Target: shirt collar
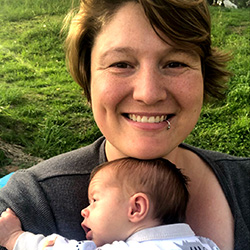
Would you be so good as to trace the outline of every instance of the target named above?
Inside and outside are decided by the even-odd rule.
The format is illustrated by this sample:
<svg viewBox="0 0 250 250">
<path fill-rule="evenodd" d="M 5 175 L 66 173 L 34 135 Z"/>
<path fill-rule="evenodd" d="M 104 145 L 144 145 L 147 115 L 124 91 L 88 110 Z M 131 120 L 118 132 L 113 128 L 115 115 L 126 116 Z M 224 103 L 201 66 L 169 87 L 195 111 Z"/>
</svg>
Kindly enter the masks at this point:
<svg viewBox="0 0 250 250">
<path fill-rule="evenodd" d="M 152 240 L 171 239 L 171 238 L 186 237 L 192 236 L 196 235 L 194 233 L 188 224 L 182 223 L 177 224 L 163 225 L 160 226 L 149 228 L 144 229 L 137 232 L 130 236 L 126 241 L 132 241 L 130 240 L 141 242 L 141 241 Z"/>
</svg>

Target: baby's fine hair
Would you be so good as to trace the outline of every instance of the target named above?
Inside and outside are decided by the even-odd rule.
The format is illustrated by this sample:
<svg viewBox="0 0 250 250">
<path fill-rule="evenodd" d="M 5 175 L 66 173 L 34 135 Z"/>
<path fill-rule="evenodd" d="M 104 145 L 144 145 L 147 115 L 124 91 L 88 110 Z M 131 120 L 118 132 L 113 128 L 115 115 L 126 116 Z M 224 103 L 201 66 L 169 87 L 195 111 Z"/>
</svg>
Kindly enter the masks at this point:
<svg viewBox="0 0 250 250">
<path fill-rule="evenodd" d="M 134 158 L 124 158 L 108 162 L 96 167 L 91 173 L 90 180 L 101 170 L 106 169 L 110 170 L 111 176 L 118 185 L 127 193 L 132 195 L 139 192 L 145 193 L 148 197 L 153 210 L 153 219 L 159 220 L 161 224 L 166 224 L 181 223 L 185 222 L 185 216 L 189 195 L 187 188 L 187 177 L 182 174 L 180 169 L 176 168 L 176 166 L 169 161 L 163 158 L 147 160 L 141 160 Z"/>
</svg>

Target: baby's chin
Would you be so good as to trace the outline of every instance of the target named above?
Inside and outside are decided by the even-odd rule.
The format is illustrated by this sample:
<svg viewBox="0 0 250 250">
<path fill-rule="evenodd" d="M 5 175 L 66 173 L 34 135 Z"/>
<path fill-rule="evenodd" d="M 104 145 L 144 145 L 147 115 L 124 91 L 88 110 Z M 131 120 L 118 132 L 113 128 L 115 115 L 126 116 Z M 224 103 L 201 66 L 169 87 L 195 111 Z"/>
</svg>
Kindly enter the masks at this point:
<svg viewBox="0 0 250 250">
<path fill-rule="evenodd" d="M 109 240 L 100 239 L 96 239 L 93 235 L 92 241 L 94 241 L 95 245 L 98 247 L 100 247 L 107 244 L 111 244 L 115 241 L 117 241 L 115 239 L 111 240 L 107 241 Z"/>
</svg>

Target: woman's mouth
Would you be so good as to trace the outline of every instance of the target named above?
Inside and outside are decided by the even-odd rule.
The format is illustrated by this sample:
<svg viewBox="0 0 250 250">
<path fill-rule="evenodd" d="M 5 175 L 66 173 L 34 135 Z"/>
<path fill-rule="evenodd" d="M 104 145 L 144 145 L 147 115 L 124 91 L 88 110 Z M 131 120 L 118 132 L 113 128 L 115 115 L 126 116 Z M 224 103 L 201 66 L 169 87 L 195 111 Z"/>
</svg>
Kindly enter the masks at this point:
<svg viewBox="0 0 250 250">
<path fill-rule="evenodd" d="M 126 117 L 135 122 L 144 123 L 160 123 L 168 120 L 174 115 L 158 115 L 154 116 L 144 115 L 128 114 L 125 114 Z"/>
</svg>

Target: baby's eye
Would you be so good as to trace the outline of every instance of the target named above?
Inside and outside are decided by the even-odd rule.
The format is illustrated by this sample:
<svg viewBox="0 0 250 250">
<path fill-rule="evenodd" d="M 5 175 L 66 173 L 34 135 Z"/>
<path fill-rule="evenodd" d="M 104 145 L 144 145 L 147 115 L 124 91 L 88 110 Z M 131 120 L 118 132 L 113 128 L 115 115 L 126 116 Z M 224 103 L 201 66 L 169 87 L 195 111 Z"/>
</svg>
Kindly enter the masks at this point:
<svg viewBox="0 0 250 250">
<path fill-rule="evenodd" d="M 93 198 L 89 200 L 89 203 L 90 205 L 96 202 L 96 199 L 93 199 Z"/>
</svg>

